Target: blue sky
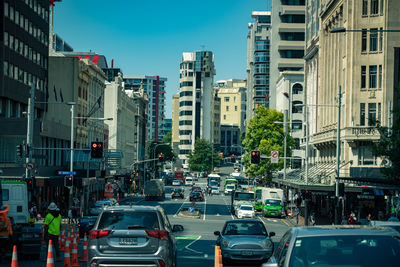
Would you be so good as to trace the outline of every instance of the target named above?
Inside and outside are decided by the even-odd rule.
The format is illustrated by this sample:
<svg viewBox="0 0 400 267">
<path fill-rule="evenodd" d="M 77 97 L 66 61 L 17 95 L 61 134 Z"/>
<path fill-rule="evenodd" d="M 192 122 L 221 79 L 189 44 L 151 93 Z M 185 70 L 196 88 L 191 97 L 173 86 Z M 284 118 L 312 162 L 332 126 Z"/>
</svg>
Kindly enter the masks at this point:
<svg viewBox="0 0 400 267">
<path fill-rule="evenodd" d="M 166 117 L 171 119 L 171 106 L 173 94 L 177 93 L 179 88 L 179 64 L 183 52 L 189 52 L 199 50 L 209 50 L 213 52 L 216 71 L 215 81 L 233 78 L 245 78 L 246 72 L 247 43 L 248 23 L 253 21 L 250 15 L 252 11 L 270 10 L 270 0 L 119 0 L 64 0 L 55 4 L 54 31 L 77 51 L 90 51 L 105 55 L 109 64 L 114 58 L 114 66 L 122 69 L 124 75 L 157 75 L 168 78 L 166 89 Z"/>
</svg>

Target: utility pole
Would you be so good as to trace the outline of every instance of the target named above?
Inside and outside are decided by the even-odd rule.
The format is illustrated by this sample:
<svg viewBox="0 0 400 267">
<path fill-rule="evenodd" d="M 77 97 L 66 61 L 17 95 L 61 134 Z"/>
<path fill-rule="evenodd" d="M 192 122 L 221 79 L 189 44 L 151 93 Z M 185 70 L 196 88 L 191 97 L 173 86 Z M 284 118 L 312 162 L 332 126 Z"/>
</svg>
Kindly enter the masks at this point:
<svg viewBox="0 0 400 267">
<path fill-rule="evenodd" d="M 283 179 L 286 180 L 286 172 L 287 174 L 286 166 L 287 148 L 287 141 L 288 125 L 287 126 L 288 109 L 284 110 L 284 119 L 283 117 L 284 123 L 283 121 L 284 129 L 284 175 Z"/>
<path fill-rule="evenodd" d="M 308 167 L 309 147 L 309 130 L 308 111 L 308 107 L 307 105 L 303 106 L 305 107 L 306 133 L 305 131 L 306 136 L 306 140 L 305 159 L 305 174 L 306 188 L 306 192 L 308 189 L 308 179 L 309 171 Z M 305 203 L 305 225 L 308 226 L 309 222 L 309 200 L 306 196 Z"/>
<path fill-rule="evenodd" d="M 32 156 L 31 149 L 33 141 L 33 127 L 34 115 L 35 95 L 35 89 L 34 85 L 35 83 L 36 82 L 32 81 L 30 93 L 30 97 L 28 100 L 27 126 L 26 147 L 26 163 L 28 163 L 32 162 Z M 26 169 L 26 173 L 25 177 L 27 178 L 31 178 L 32 176 L 32 171 L 27 168 Z"/>
<path fill-rule="evenodd" d="M 72 180 L 72 185 L 69 189 L 69 205 L 70 209 L 72 207 L 73 195 L 73 185 L 74 177 L 72 173 L 73 172 L 74 156 L 74 140 L 75 116 L 75 105 L 71 105 L 71 129 L 70 140 L 71 138 L 70 145 L 70 169 Z"/>
<path fill-rule="evenodd" d="M 341 88 L 340 84 L 338 88 L 337 111 L 338 109 L 337 118 L 337 141 L 336 146 L 337 144 L 336 151 L 336 169 L 335 190 L 335 197 L 336 201 L 335 216 L 335 223 L 337 224 L 341 223 L 339 221 L 339 191 L 339 187 L 340 167 L 340 159 L 341 147 L 340 149 L 341 143 L 340 136 L 341 116 Z"/>
</svg>

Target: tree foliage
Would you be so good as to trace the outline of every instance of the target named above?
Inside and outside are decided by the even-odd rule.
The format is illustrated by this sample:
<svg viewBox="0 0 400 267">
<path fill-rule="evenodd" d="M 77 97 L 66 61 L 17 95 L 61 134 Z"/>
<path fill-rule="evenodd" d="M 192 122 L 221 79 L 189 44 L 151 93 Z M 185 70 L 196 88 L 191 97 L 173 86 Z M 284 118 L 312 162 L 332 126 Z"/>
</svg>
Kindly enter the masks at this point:
<svg viewBox="0 0 400 267">
<path fill-rule="evenodd" d="M 167 161 L 172 160 L 175 158 L 175 154 L 173 152 L 170 142 L 164 142 L 165 137 L 162 142 L 156 142 L 153 140 L 151 140 L 147 150 L 148 157 L 149 159 L 158 158 L 158 155 L 162 153 L 164 155 L 164 159 Z"/>
<path fill-rule="evenodd" d="M 279 164 L 272 164 L 270 158 L 271 151 L 275 150 L 279 151 L 279 157 L 283 157 L 284 153 L 284 136 L 283 123 L 274 123 L 277 122 L 283 122 L 283 113 L 279 112 L 275 110 L 271 110 L 263 106 L 259 106 L 255 111 L 255 116 L 250 120 L 246 130 L 246 135 L 243 144 L 245 148 L 244 163 L 246 168 L 246 172 L 250 177 L 259 176 L 267 176 L 267 180 L 272 178 L 272 171 L 282 169 L 284 165 L 283 159 L 279 159 Z M 256 165 L 250 163 L 250 154 L 252 150 L 258 150 L 267 158 L 261 160 L 260 164 Z M 288 133 L 287 138 L 287 157 L 290 157 L 294 143 L 293 139 Z M 289 165 L 289 161 L 287 161 L 287 168 Z"/>
<path fill-rule="evenodd" d="M 390 162 L 387 167 L 382 167 L 381 171 L 387 178 L 391 180 L 395 183 L 400 183 L 400 154 L 398 150 L 400 146 L 400 108 L 398 105 L 394 105 L 393 112 L 393 124 L 391 128 L 381 126 L 381 123 L 379 121 L 377 128 L 380 134 L 380 141 L 374 144 L 373 151 L 376 156 L 381 157 L 385 160 Z M 400 89 L 399 87 L 394 90 L 398 93 Z M 397 98 L 398 102 L 400 99 Z"/>
<path fill-rule="evenodd" d="M 202 171 L 211 172 L 214 165 L 214 167 L 219 164 L 220 158 L 217 152 L 214 151 L 211 143 L 207 139 L 196 139 L 194 150 L 190 152 L 188 157 L 189 169 L 192 171 L 197 171 L 201 172 Z"/>
</svg>

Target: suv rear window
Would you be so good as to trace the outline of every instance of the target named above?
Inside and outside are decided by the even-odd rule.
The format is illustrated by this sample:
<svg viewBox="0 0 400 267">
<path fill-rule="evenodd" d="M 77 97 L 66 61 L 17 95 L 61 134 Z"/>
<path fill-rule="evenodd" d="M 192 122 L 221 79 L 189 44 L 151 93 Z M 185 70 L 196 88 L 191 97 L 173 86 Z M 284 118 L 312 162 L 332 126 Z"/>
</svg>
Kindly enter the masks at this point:
<svg viewBox="0 0 400 267">
<path fill-rule="evenodd" d="M 148 211 L 128 211 L 105 211 L 102 215 L 99 222 L 98 229 L 111 229 L 109 230 L 118 229 L 122 229 L 126 230 L 129 229 L 160 229 L 157 213 Z"/>
</svg>

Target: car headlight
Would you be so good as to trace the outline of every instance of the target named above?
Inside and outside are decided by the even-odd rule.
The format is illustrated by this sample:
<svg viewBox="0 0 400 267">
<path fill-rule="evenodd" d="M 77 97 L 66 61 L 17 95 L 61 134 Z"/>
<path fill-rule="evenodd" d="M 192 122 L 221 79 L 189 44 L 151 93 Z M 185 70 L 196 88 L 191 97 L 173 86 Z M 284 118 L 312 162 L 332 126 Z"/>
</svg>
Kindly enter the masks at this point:
<svg viewBox="0 0 400 267">
<path fill-rule="evenodd" d="M 269 239 L 267 239 L 265 243 L 266 248 L 268 249 L 273 247 L 273 244 L 271 240 Z"/>
<path fill-rule="evenodd" d="M 225 240 L 222 240 L 221 244 L 223 245 L 221 246 L 228 247 L 229 243 L 228 241 L 224 239 Z"/>
</svg>

